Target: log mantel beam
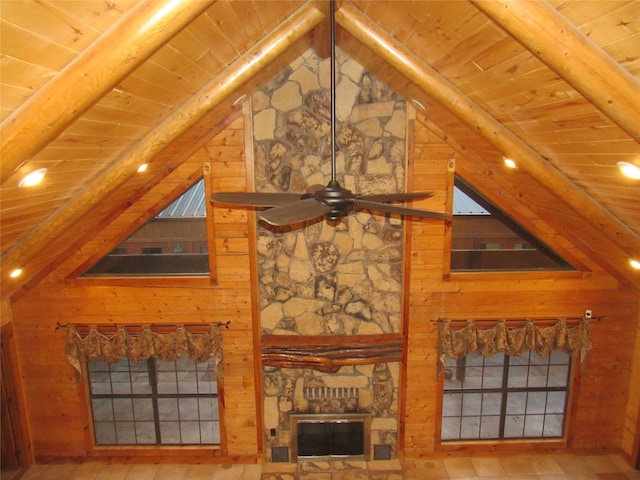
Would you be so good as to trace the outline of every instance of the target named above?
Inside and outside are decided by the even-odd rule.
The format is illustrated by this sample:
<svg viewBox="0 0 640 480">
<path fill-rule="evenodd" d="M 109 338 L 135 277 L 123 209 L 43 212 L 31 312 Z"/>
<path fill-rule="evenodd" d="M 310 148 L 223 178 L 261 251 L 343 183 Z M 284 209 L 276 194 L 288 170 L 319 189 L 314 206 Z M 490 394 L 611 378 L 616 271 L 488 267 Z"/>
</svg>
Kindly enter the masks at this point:
<svg viewBox="0 0 640 480">
<path fill-rule="evenodd" d="M 275 29 L 264 37 L 167 117 L 153 130 L 134 145 L 116 160 L 111 168 L 65 204 L 64 208 L 60 209 L 26 236 L 22 241 L 2 256 L 2 287 L 3 296 L 20 288 L 13 280 L 8 278 L 11 270 L 21 267 L 45 248 L 51 241 L 52 237 L 71 228 L 83 216 L 90 213 L 93 208 L 121 185 L 131 176 L 135 174 L 139 165 L 150 161 L 176 139 L 235 91 L 247 83 L 264 68 L 312 30 L 325 15 L 311 3 L 305 3 Z M 20 277 L 22 282 L 26 282 L 33 272 Z"/>
<path fill-rule="evenodd" d="M 1 144 L 0 155 L 2 162 L 0 169 L 0 184 L 4 184 L 20 166 L 58 136 L 71 121 L 101 98 L 120 81 L 139 66 L 172 37 L 212 4 L 214 0 L 160 0 L 154 1 L 146 0 L 136 6 L 112 28 L 101 36 L 6 119 L 0 125 Z"/>
<path fill-rule="evenodd" d="M 263 335 L 261 343 L 261 356 L 263 365 L 284 368 L 303 368 L 316 370 L 326 373 L 335 373 L 343 366 L 349 366 L 401 361 L 403 344 L 401 334 L 392 334 L 367 335 L 357 336 L 349 335 L 327 336 L 273 335 Z"/>
<path fill-rule="evenodd" d="M 569 84 L 588 99 L 601 111 L 636 140 L 640 142 L 640 83 L 634 76 L 611 57 L 598 45 L 558 12 L 546 1 L 502 0 L 469 0 L 482 12 L 499 25 L 533 54 L 563 78 Z"/>
<path fill-rule="evenodd" d="M 336 13 L 337 23 L 417 86 L 472 128 L 505 156 L 517 159 L 519 168 L 548 190 L 552 194 L 563 200 L 570 209 L 585 220 L 588 225 L 597 231 L 604 231 L 612 241 L 612 251 L 610 257 L 615 256 L 615 268 L 629 276 L 628 257 L 640 258 L 640 237 L 632 230 L 603 207 L 530 146 L 421 59 L 391 36 L 356 7 L 345 2 Z"/>
</svg>

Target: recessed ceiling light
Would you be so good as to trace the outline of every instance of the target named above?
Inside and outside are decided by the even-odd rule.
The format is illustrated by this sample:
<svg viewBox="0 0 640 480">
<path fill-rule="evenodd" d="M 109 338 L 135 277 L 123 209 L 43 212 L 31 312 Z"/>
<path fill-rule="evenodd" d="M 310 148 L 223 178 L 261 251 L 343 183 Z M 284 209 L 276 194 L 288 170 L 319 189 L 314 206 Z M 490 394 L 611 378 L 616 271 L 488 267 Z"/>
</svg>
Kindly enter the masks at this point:
<svg viewBox="0 0 640 480">
<path fill-rule="evenodd" d="M 44 178 L 49 169 L 46 168 L 40 168 L 28 174 L 19 181 L 18 186 L 20 188 L 24 188 L 34 186 L 40 183 Z"/>
<path fill-rule="evenodd" d="M 630 259 L 629 262 L 631 266 L 635 269 L 640 269 L 640 261 L 634 259 Z"/>
<path fill-rule="evenodd" d="M 640 167 L 632 163 L 628 162 L 621 161 L 616 163 L 621 172 L 626 176 L 633 179 L 640 179 Z"/>
<path fill-rule="evenodd" d="M 15 278 L 19 277 L 22 273 L 22 269 L 18 268 L 16 268 L 10 272 L 10 276 L 11 278 Z"/>
<path fill-rule="evenodd" d="M 137 172 L 140 173 L 145 172 L 149 164 L 145 163 L 143 164 L 142 164 L 138 167 Z"/>
<path fill-rule="evenodd" d="M 517 168 L 517 165 L 515 161 L 509 158 L 505 157 L 503 157 L 504 164 L 509 168 L 513 169 Z"/>
</svg>

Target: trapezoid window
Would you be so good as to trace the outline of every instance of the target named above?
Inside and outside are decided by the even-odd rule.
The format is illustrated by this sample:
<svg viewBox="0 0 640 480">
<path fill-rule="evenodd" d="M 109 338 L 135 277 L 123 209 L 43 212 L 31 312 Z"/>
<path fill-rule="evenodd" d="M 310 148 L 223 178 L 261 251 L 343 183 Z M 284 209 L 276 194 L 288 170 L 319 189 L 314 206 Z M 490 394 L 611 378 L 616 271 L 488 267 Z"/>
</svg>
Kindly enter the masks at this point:
<svg viewBox="0 0 640 480">
<path fill-rule="evenodd" d="M 575 270 L 572 266 L 495 206 L 485 199 L 460 178 L 456 176 L 454 189 L 451 264 L 451 272 L 476 271 L 527 271 L 550 270 Z"/>
<path fill-rule="evenodd" d="M 204 179 L 200 179 L 193 186 L 136 231 L 83 274 L 85 277 L 108 276 L 139 276 L 210 275 L 206 213 Z"/>
</svg>

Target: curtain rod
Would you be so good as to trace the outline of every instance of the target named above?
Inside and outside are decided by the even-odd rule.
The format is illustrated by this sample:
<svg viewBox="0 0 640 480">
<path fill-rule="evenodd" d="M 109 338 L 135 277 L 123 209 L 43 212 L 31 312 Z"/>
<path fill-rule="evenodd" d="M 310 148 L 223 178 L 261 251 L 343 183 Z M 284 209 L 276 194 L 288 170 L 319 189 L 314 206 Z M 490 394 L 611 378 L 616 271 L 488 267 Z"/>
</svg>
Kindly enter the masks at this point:
<svg viewBox="0 0 640 480">
<path fill-rule="evenodd" d="M 210 325 L 215 325 L 229 329 L 230 321 L 225 322 L 201 323 L 152 324 L 145 324 L 141 323 L 135 324 L 115 324 L 111 323 L 107 324 L 88 324 L 84 323 L 82 324 L 70 323 L 62 324 L 57 320 L 55 329 L 56 331 L 61 328 L 66 328 L 72 326 L 75 328 L 84 329 L 88 329 L 94 326 L 99 329 L 103 328 L 106 329 L 116 329 L 120 327 L 125 328 L 143 328 L 147 326 L 150 328 L 174 328 L 178 327 L 193 328 L 204 328 L 212 326 Z"/>
<path fill-rule="evenodd" d="M 585 316 L 565 317 L 541 317 L 511 318 L 507 317 L 487 319 L 480 319 L 466 318 L 462 319 L 440 318 L 434 320 L 430 320 L 431 323 L 443 323 L 447 322 L 454 323 L 465 323 L 468 321 L 472 321 L 475 323 L 495 323 L 501 321 L 505 321 L 506 323 L 513 322 L 526 322 L 531 321 L 546 322 L 557 321 L 561 319 L 568 321 L 580 321 L 585 319 L 602 321 L 605 317 L 604 315 L 595 317 L 594 316 L 584 315 Z"/>
</svg>

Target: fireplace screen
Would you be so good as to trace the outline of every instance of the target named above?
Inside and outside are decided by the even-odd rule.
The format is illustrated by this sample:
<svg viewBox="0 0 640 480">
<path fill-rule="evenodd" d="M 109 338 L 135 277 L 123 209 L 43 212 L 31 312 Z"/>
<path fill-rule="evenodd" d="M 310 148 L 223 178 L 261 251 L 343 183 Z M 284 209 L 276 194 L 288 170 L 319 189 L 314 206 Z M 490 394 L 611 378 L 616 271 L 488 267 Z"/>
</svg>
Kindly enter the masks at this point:
<svg viewBox="0 0 640 480">
<path fill-rule="evenodd" d="M 337 415 L 328 414 L 324 415 L 292 415 L 292 458 L 293 462 L 302 457 L 327 457 L 360 456 L 368 459 L 370 440 L 370 417 L 366 415 Z"/>
<path fill-rule="evenodd" d="M 362 421 L 347 422 L 311 423 L 303 422 L 298 424 L 298 431 L 297 435 L 298 445 L 298 457 L 305 456 L 334 456 L 363 455 L 364 451 L 364 427 Z"/>
</svg>

